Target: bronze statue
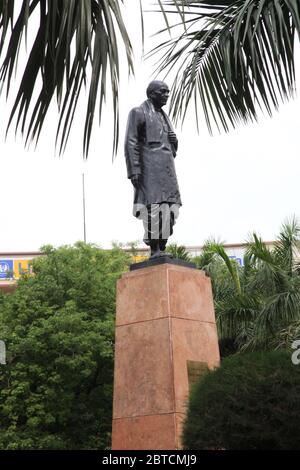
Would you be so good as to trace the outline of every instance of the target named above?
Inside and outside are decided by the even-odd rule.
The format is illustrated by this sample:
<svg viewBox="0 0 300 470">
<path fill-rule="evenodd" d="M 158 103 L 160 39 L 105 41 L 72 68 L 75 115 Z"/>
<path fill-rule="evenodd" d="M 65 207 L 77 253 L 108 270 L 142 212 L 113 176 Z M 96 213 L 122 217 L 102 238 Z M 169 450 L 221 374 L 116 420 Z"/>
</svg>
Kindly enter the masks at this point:
<svg viewBox="0 0 300 470">
<path fill-rule="evenodd" d="M 170 92 L 168 87 L 163 81 L 152 81 L 147 88 L 147 100 L 140 106 L 132 109 L 129 114 L 125 141 L 125 153 L 128 177 L 134 186 L 134 216 L 143 221 L 145 231 L 144 241 L 151 249 L 151 259 L 163 255 L 169 237 L 173 232 L 173 226 L 178 216 L 181 199 L 175 169 L 174 160 L 177 151 L 178 141 L 170 120 L 162 108 L 167 102 Z"/>
</svg>

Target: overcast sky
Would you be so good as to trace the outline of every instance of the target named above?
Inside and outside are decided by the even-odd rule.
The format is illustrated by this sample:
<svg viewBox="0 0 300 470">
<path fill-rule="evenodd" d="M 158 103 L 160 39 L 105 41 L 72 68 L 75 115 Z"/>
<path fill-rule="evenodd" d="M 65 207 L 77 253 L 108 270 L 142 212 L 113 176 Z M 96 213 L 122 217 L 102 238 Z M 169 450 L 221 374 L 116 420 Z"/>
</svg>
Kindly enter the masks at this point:
<svg viewBox="0 0 300 470">
<path fill-rule="evenodd" d="M 112 138 L 110 112 L 106 113 L 101 130 L 95 122 L 88 161 L 84 163 L 81 152 L 85 96 L 72 130 L 67 150 L 62 158 L 55 157 L 54 143 L 57 120 L 54 105 L 36 149 L 25 150 L 20 135 L 16 139 L 12 128 L 5 143 L 4 134 L 9 110 L 2 96 L 0 103 L 1 114 L 0 125 L 1 216 L 0 251 L 35 251 L 45 244 L 61 245 L 70 244 L 83 239 L 82 192 L 82 173 L 85 172 L 87 241 L 108 248 L 113 240 L 124 243 L 143 239 L 142 223 L 132 216 L 133 191 L 130 182 L 127 178 L 123 150 L 123 142 L 128 112 L 132 107 L 140 104 L 145 98 L 145 89 L 151 78 L 152 62 L 141 62 L 141 39 L 138 0 L 126 1 L 125 21 L 132 38 L 135 52 L 136 75 L 128 81 L 126 73 L 122 75 L 121 90 L 121 129 L 119 154 L 113 163 L 111 158 Z M 213 236 L 228 243 L 241 243 L 247 239 L 249 232 L 255 230 L 260 233 L 264 240 L 273 240 L 284 220 L 293 215 L 299 216 L 300 184 L 299 146 L 300 130 L 300 100 L 298 98 L 282 106 L 272 119 L 262 117 L 258 123 L 233 130 L 230 134 L 211 137 L 203 124 L 198 135 L 194 121 L 190 115 L 183 128 L 177 128 L 179 147 L 176 166 L 183 204 L 171 241 L 186 245 L 201 245 L 208 237 Z M 146 37 L 155 32 L 162 24 L 159 15 L 148 14 L 145 18 L 146 24 Z M 155 40 L 147 39 L 145 45 L 146 51 L 150 49 Z M 299 59 L 297 69 L 299 73 Z"/>
</svg>

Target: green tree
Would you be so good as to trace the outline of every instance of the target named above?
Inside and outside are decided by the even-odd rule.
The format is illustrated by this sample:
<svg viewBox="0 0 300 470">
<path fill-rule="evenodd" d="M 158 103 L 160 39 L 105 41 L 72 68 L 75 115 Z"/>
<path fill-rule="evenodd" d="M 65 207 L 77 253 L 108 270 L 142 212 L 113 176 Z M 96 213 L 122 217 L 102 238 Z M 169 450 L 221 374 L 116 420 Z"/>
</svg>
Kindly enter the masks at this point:
<svg viewBox="0 0 300 470">
<path fill-rule="evenodd" d="M 296 0 L 223 0 L 216 2 L 212 0 L 157 0 L 156 4 L 164 16 L 170 31 L 167 12 L 172 11 L 178 15 L 185 31 L 178 37 L 165 42 L 155 50 L 163 53 L 157 70 L 165 73 L 177 66 L 177 73 L 172 87 L 171 106 L 175 120 L 184 117 L 191 99 L 195 103 L 197 116 L 199 99 L 209 128 L 212 129 L 212 122 L 227 130 L 241 121 L 247 122 L 257 118 L 257 109 L 265 108 L 269 114 L 278 107 L 280 100 L 284 100 L 295 93 L 294 46 L 296 35 L 300 36 L 300 6 Z M 20 128 L 27 141 L 38 140 L 51 102 L 56 97 L 59 115 L 56 139 L 59 143 L 59 151 L 63 152 L 68 139 L 79 97 L 84 87 L 89 83 L 89 89 L 84 129 L 83 152 L 87 157 L 96 106 L 98 102 L 98 114 L 101 119 L 103 104 L 107 96 L 107 88 L 111 89 L 113 104 L 114 137 L 113 150 L 117 149 L 119 128 L 118 115 L 119 91 L 119 49 L 123 47 L 127 60 L 129 72 L 133 72 L 133 59 L 132 46 L 123 20 L 121 8 L 124 0 L 2 0 L 0 4 L 0 55 L 3 59 L 0 68 L 1 89 L 6 85 L 7 95 L 11 94 L 11 82 L 18 63 L 18 57 L 23 41 L 27 42 L 27 31 L 33 31 L 36 35 L 30 45 L 28 58 L 11 112 L 8 127 L 16 116 L 16 128 Z M 144 19 L 142 14 L 142 35 L 144 35 Z M 33 30 L 37 16 L 39 18 L 37 28 Z M 169 6 L 166 13 L 164 3 Z"/>
<path fill-rule="evenodd" d="M 123 251 L 117 248 L 107 251 L 80 242 L 73 247 L 63 247 L 56 249 L 49 246 L 43 248 L 44 255 L 33 262 L 33 276 L 23 275 L 15 292 L 0 298 L 0 338 L 5 341 L 7 350 L 7 365 L 0 368 L 0 449 L 104 449 L 110 445 L 112 409 L 113 357 L 115 299 L 115 286 L 117 278 L 128 267 L 129 259 Z"/>
<path fill-rule="evenodd" d="M 171 254 L 172 254 L 173 258 L 178 259 L 189 262 L 191 261 L 191 258 L 188 251 L 186 250 L 185 246 L 174 244 L 169 244 L 168 246 L 167 244 L 166 251 Z"/>
<path fill-rule="evenodd" d="M 300 449 L 300 438 L 298 430 L 298 418 L 300 411 L 300 367 L 292 364 L 291 354 L 285 351 L 272 351 L 270 352 L 250 353 L 224 359 L 218 369 L 206 373 L 194 387 L 191 394 L 186 422 L 184 427 L 183 438 L 185 449 L 272 449 L 276 450 Z"/>
<path fill-rule="evenodd" d="M 229 258 L 226 254 L 222 243 L 212 239 L 205 242 L 203 249 L 200 255 L 193 258 L 193 262 L 195 262 L 198 268 L 204 271 L 211 279 L 214 302 L 215 303 L 216 319 L 218 327 L 219 342 L 220 352 L 222 357 L 229 355 L 237 351 L 236 339 L 235 335 L 236 331 L 228 333 L 223 331 L 222 330 L 219 318 L 219 304 L 228 299 L 234 299 L 236 296 L 236 280 L 240 267 L 234 260 Z"/>
<path fill-rule="evenodd" d="M 257 111 L 264 108 L 270 116 L 280 103 L 295 94 L 295 42 L 300 36 L 300 3 L 294 0 L 207 0 L 164 0 L 163 4 L 168 5 L 165 13 L 168 29 L 171 30 L 167 17 L 168 12 L 176 14 L 184 29 L 183 33 L 164 42 L 153 51 L 161 55 L 158 71 L 166 73 L 175 72 L 171 96 L 171 107 L 175 120 L 184 119 L 189 103 L 195 103 L 196 118 L 200 102 L 210 132 L 213 124 L 228 131 L 231 126 L 235 127 L 239 122 L 249 122 L 257 119 Z"/>
<path fill-rule="evenodd" d="M 128 62 L 129 71 L 133 71 L 132 48 L 121 14 L 121 0 L 2 0 L 0 4 L 0 55 L 3 59 L 0 71 L 1 89 L 6 83 L 8 95 L 10 92 L 12 79 L 18 63 L 18 56 L 23 39 L 27 40 L 27 30 L 34 31 L 35 20 L 39 18 L 34 40 L 30 46 L 28 58 L 11 113 L 9 123 L 17 115 L 17 126 L 26 136 L 26 142 L 30 139 L 38 139 L 52 99 L 56 96 L 59 117 L 56 137 L 60 139 L 60 152 L 62 152 L 67 142 L 78 100 L 84 86 L 89 82 L 89 89 L 84 130 L 83 152 L 87 157 L 96 104 L 99 104 L 98 111 L 101 119 L 103 101 L 107 95 L 107 87 L 110 86 L 113 100 L 114 130 L 114 151 L 117 145 L 118 135 L 119 54 L 122 45 Z M 34 91 L 39 88 L 37 95 Z"/>
<path fill-rule="evenodd" d="M 203 253 L 197 261 L 199 267 L 206 270 L 211 277 L 212 281 L 219 337 L 222 344 L 232 352 L 236 350 L 258 350 L 290 347 L 293 340 L 297 339 L 300 329 L 300 278 L 299 273 L 300 227 L 296 219 L 284 223 L 273 248 L 269 248 L 255 232 L 249 241 L 244 260 L 244 268 L 240 267 L 234 260 L 229 259 L 222 245 L 215 242 L 209 242 L 205 245 Z"/>
</svg>

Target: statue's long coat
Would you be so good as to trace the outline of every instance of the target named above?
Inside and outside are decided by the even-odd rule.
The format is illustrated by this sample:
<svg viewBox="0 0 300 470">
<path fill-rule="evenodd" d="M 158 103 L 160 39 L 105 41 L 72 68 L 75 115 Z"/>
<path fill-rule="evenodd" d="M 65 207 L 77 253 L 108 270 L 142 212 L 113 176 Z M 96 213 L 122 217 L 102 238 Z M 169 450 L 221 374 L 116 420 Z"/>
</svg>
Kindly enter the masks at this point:
<svg viewBox="0 0 300 470">
<path fill-rule="evenodd" d="M 139 107 L 132 109 L 129 115 L 128 120 L 125 142 L 125 154 L 127 166 L 128 179 L 135 175 L 141 175 L 141 183 L 140 188 L 135 189 L 134 200 L 134 204 L 141 204 L 145 205 L 154 204 L 160 204 L 164 202 L 171 203 L 181 204 L 180 194 L 175 170 L 174 159 L 176 155 L 178 144 L 173 145 L 169 142 L 168 135 L 168 131 L 173 130 L 172 125 L 168 117 L 162 110 L 156 111 L 151 101 L 147 100 Z"/>
</svg>

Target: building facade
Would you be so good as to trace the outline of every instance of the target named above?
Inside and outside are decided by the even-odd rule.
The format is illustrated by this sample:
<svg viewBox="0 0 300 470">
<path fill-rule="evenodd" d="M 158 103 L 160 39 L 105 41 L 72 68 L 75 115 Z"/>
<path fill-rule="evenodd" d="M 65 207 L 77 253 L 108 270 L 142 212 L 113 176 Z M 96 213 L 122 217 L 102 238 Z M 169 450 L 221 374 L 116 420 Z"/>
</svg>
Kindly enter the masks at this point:
<svg viewBox="0 0 300 470">
<path fill-rule="evenodd" d="M 5 292 L 11 292 L 16 287 L 17 281 L 23 273 L 30 273 L 32 268 L 32 260 L 38 256 L 42 256 L 41 252 L 38 251 L 34 252 L 0 252 L 0 289 Z M 242 267 L 244 264 L 244 255 L 248 244 L 243 244 L 223 244 L 224 248 L 228 256 L 232 259 L 235 259 Z M 145 247 L 135 249 L 134 251 L 133 258 L 135 262 L 143 261 L 149 257 L 149 249 Z M 185 247 L 187 251 L 192 257 L 200 255 L 203 249 L 203 246 L 190 246 Z M 264 242 L 270 248 L 274 247 L 275 242 Z M 132 248 L 124 248 L 129 253 L 133 253 Z"/>
</svg>

